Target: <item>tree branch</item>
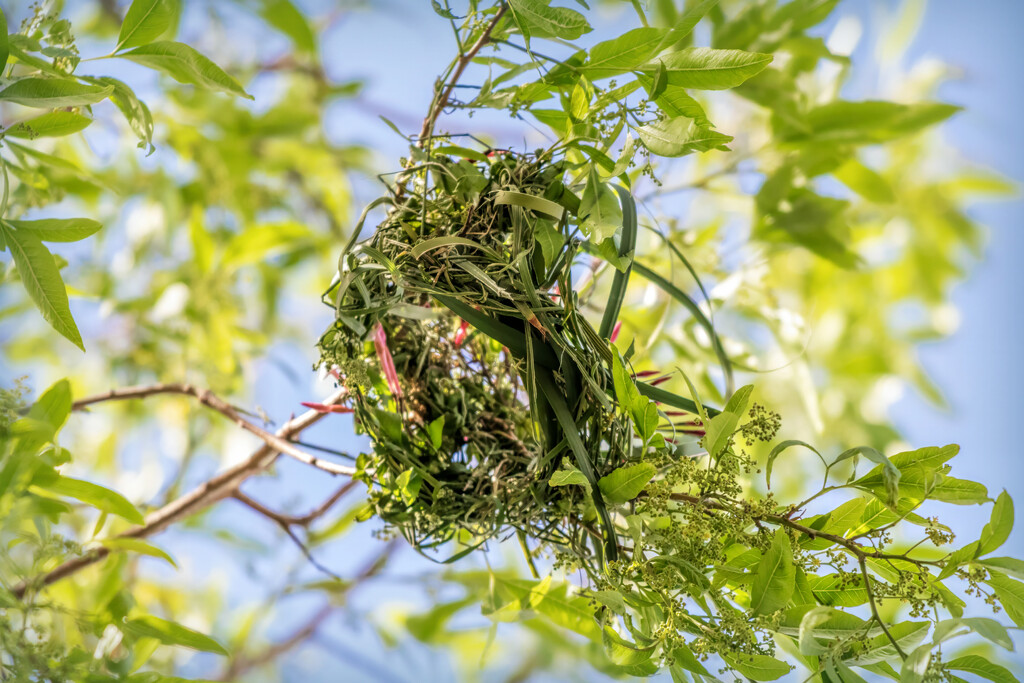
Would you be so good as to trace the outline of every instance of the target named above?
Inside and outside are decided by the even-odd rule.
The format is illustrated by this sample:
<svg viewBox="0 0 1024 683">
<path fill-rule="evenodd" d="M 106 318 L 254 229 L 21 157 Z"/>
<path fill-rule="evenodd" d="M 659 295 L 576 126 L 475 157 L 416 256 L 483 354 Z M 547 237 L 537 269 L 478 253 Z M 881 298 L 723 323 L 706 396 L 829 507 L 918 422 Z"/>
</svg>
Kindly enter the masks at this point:
<svg viewBox="0 0 1024 683">
<path fill-rule="evenodd" d="M 781 515 L 765 514 L 750 516 L 755 520 L 789 528 L 810 538 L 822 538 L 841 546 L 853 554 L 859 561 L 866 558 L 888 560 L 894 559 L 908 561 L 923 565 L 937 565 L 937 562 L 917 559 L 911 560 L 904 554 L 885 553 L 880 551 L 868 550 L 853 540 L 834 534 L 822 532 L 806 526 Z M 709 509 L 740 514 L 740 510 L 715 500 L 681 493 L 670 494 L 670 499 Z"/>
<path fill-rule="evenodd" d="M 440 94 L 433 102 L 431 108 L 423 122 L 417 142 L 418 146 L 422 148 L 431 136 L 438 117 L 447 105 L 460 78 L 466 67 L 476 55 L 490 40 L 491 33 L 509 7 L 503 2 L 494 16 L 475 43 L 465 52 L 461 54 L 451 75 L 446 86 L 442 89 Z"/>
<path fill-rule="evenodd" d="M 275 443 L 288 443 L 285 439 L 291 438 L 322 419 L 327 414 L 310 410 L 284 424 L 274 435 L 274 443 L 266 442 L 242 462 L 230 468 L 147 516 L 144 524 L 119 534 L 116 538 L 147 538 L 160 532 L 180 520 L 207 508 L 232 494 L 242 482 L 252 476 L 262 472 L 274 462 L 280 452 Z M 44 586 L 49 585 L 99 561 L 109 555 L 110 549 L 100 546 L 77 558 L 65 562 L 43 576 L 14 587 L 11 592 L 20 600 L 31 586 Z M 155 385 L 165 387 L 163 391 L 156 391 L 153 387 L 116 390 L 101 397 L 93 397 L 76 403 L 76 409 L 105 400 L 115 400 L 138 397 L 139 393 L 149 389 L 144 395 L 152 395 L 156 393 L 172 393 L 165 388 L 179 385 Z M 327 404 L 337 403 L 347 395 L 346 389 L 339 389 L 323 402 Z M 137 395 L 129 396 L 128 391 L 134 391 Z"/>
<path fill-rule="evenodd" d="M 170 383 L 120 388 L 100 395 L 89 397 L 73 403 L 73 410 L 81 410 L 91 405 L 102 402 L 143 398 L 160 394 L 176 394 L 194 397 L 203 405 L 222 414 L 243 429 L 255 435 L 279 452 L 287 455 L 299 461 L 334 475 L 352 476 L 356 469 L 321 459 L 304 452 L 297 448 L 286 439 L 267 431 L 243 418 L 238 409 L 218 397 L 210 391 L 183 383 Z"/>
<path fill-rule="evenodd" d="M 337 608 L 337 604 L 329 602 L 314 614 L 305 624 L 283 640 L 274 644 L 262 652 L 250 657 L 241 656 L 234 659 L 218 680 L 224 681 L 235 680 L 248 671 L 266 665 L 308 640 Z M 397 547 L 397 539 L 393 539 L 369 562 L 362 568 L 346 587 L 345 592 L 349 594 L 370 578 L 377 574 Z"/>
</svg>

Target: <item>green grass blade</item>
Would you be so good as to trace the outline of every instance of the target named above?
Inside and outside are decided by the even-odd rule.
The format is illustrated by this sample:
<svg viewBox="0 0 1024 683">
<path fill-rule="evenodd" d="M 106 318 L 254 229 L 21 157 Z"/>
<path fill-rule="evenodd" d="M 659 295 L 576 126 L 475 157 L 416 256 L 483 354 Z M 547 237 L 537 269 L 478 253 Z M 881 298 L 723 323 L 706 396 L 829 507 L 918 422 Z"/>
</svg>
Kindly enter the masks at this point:
<svg viewBox="0 0 1024 683">
<path fill-rule="evenodd" d="M 605 309 L 599 330 L 599 335 L 604 339 L 610 338 L 622 306 L 632 268 L 632 261 L 623 272 L 616 270 L 613 279 L 608 303 Z M 637 215 L 635 202 L 629 191 L 621 186 L 616 185 L 612 187 L 619 196 L 622 208 L 623 220 L 622 232 L 620 236 L 619 255 L 622 258 L 632 255 L 635 251 L 637 232 Z"/>
<path fill-rule="evenodd" d="M 535 375 L 539 387 L 544 394 L 560 425 L 570 448 L 574 455 L 580 470 L 591 484 L 591 492 L 595 506 L 604 528 L 606 558 L 611 562 L 618 558 L 618 549 L 615 529 L 603 500 L 598 484 L 598 478 L 592 462 L 583 442 L 574 419 L 552 374 L 544 368 L 536 368 Z"/>
</svg>

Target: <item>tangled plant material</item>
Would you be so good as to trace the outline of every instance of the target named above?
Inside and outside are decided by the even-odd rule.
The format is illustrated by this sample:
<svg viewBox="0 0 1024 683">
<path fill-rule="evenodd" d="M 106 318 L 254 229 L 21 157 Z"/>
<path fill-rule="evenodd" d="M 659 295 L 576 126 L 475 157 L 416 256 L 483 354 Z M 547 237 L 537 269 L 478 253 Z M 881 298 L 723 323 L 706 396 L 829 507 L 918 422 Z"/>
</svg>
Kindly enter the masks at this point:
<svg viewBox="0 0 1024 683">
<path fill-rule="evenodd" d="M 597 480 L 640 455 L 632 447 L 628 419 L 614 412 L 611 377 L 606 366 L 593 359 L 611 359 L 608 344 L 582 315 L 575 297 L 552 292 L 572 292 L 573 264 L 579 244 L 574 216 L 581 200 L 564 186 L 566 162 L 502 152 L 487 156 L 462 149 L 476 160 L 436 156 L 412 170 L 420 178 L 401 195 L 370 241 L 346 250 L 338 282 L 330 289 L 339 320 L 320 340 L 325 364 L 337 365 L 356 398 L 358 421 L 374 441 L 374 457 L 363 466 L 380 486 L 373 494 L 378 513 L 420 548 L 446 542 L 462 531 L 479 543 L 509 527 L 583 552 L 593 527 L 569 513 L 586 498 L 579 487 L 555 487 L 548 484 L 564 457 L 585 456 L 579 466 L 592 489 L 595 508 L 605 527 L 606 549 L 613 556 L 618 552 Z M 485 334 L 471 335 L 465 342 L 461 317 Z M 567 425 L 581 442 L 577 447 L 566 441 Z M 369 354 L 369 336 L 377 336 L 373 354 Z"/>
<path fill-rule="evenodd" d="M 585 572 L 589 585 L 584 595 L 557 598 L 595 620 L 572 621 L 570 628 L 601 641 L 614 672 L 647 675 L 667 666 L 709 676 L 701 660 L 718 653 L 729 667 L 757 680 L 774 680 L 790 670 L 775 659 L 774 638 L 824 630 L 801 645 L 841 680 L 853 666 L 869 666 L 892 654 L 911 662 L 908 650 L 925 636 L 927 621 L 886 625 L 877 608 L 886 599 L 909 604 L 912 618 L 934 615 L 940 607 L 959 619 L 964 605 L 939 579 L 957 573 L 979 591 L 989 575 L 958 568 L 971 559 L 951 557 L 951 564 L 893 549 L 892 529 L 904 519 L 922 526 L 934 546 L 953 540 L 948 528 L 912 512 L 927 498 L 959 503 L 987 501 L 985 487 L 945 476 L 955 448 L 923 449 L 887 458 L 869 448 L 852 448 L 827 466 L 822 490 L 798 505 L 779 505 L 771 495 L 758 499 L 747 488 L 757 462 L 739 445 L 775 439 L 780 416 L 751 400 L 751 387 L 738 389 L 720 412 L 637 379 L 624 355 L 611 343 L 635 249 L 636 219 L 629 191 L 598 182 L 607 197 L 594 197 L 592 177 L 582 192 L 572 164 L 544 153 L 528 156 L 440 146 L 417 154 L 395 192 L 371 205 L 389 204 L 387 216 L 367 241 L 347 245 L 325 299 L 338 318 L 320 341 L 322 364 L 335 370 L 352 398 L 358 426 L 371 437 L 373 452 L 359 456 L 356 475 L 370 486 L 371 510 L 423 552 L 455 540 L 463 546 L 448 562 L 507 532 L 517 532 L 525 550 L 530 537 L 554 554 L 556 568 Z M 583 314 L 573 280 L 582 251 L 600 254 L 615 267 L 610 299 L 596 330 Z M 818 495 L 842 489 L 866 492 L 877 499 L 855 497 L 830 514 L 801 518 L 800 511 Z M 612 198 L 620 212 L 622 227 L 596 245 L 595 215 Z M 864 456 L 878 465 L 864 476 L 829 485 L 833 467 Z M 916 649 L 929 677 L 942 676 L 942 664 L 927 642 Z M 536 587 L 503 594 L 508 605 L 537 607 Z M 784 451 L 803 442 L 781 442 L 769 455 L 767 472 Z M 839 608 L 869 606 L 868 620 Z M 929 569 L 945 566 L 938 578 Z"/>
</svg>

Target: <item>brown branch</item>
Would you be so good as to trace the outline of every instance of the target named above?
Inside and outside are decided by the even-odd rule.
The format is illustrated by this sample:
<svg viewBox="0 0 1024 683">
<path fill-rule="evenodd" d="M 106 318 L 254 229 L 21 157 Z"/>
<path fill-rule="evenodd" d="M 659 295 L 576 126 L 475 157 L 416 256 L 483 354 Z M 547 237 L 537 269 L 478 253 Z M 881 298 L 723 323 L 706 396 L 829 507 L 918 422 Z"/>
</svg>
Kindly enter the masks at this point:
<svg viewBox="0 0 1024 683">
<path fill-rule="evenodd" d="M 897 641 L 893 636 L 879 614 L 871 585 L 871 581 L 866 564 L 866 560 L 863 556 L 859 556 L 858 559 L 859 566 L 865 583 L 865 587 L 871 612 L 874 619 L 879 625 L 903 661 L 908 657 Z"/>
<path fill-rule="evenodd" d="M 252 433 L 279 452 L 287 455 L 299 461 L 334 475 L 343 475 L 350 476 L 355 473 L 355 468 L 337 464 L 311 455 L 300 450 L 286 439 L 267 431 L 243 418 L 238 409 L 218 397 L 209 390 L 201 389 L 187 383 L 169 383 L 120 388 L 106 393 L 85 398 L 73 403 L 73 410 L 81 410 L 91 405 L 101 402 L 144 398 L 160 394 L 176 394 L 194 397 L 203 405 L 223 415 L 234 422 L 243 429 Z"/>
<path fill-rule="evenodd" d="M 313 555 L 309 547 L 297 535 L 292 529 L 293 525 L 305 528 L 328 511 L 344 494 L 353 489 L 357 482 L 353 479 L 340 488 L 326 501 L 311 512 L 301 516 L 292 516 L 283 514 L 273 510 L 245 494 L 239 490 L 235 490 L 232 495 L 236 499 L 251 509 L 276 523 L 300 550 L 311 565 L 323 573 L 335 579 L 342 580 L 338 575 L 319 562 Z"/>
<path fill-rule="evenodd" d="M 272 464 L 280 452 L 273 443 L 266 442 L 244 461 L 226 470 L 189 492 L 164 506 L 147 516 L 144 524 L 119 534 L 116 538 L 147 538 L 156 534 L 182 519 L 198 512 L 231 495 L 244 480 L 263 471 Z M 65 562 L 41 577 L 14 587 L 11 592 L 20 600 L 31 586 L 44 586 L 49 585 L 99 561 L 109 555 L 110 549 L 100 546 L 79 557 Z M 326 413 L 310 410 L 288 421 L 275 433 L 275 443 L 287 443 L 286 439 L 293 437 L 323 418 Z M 127 390 L 116 390 L 104 396 L 84 399 L 76 404 L 76 409 L 105 400 L 139 397 L 126 395 Z M 347 392 L 341 388 L 323 402 L 327 404 L 335 404 L 345 397 Z M 136 394 L 152 395 L 159 392 L 150 387 L 146 393 L 143 388 L 135 388 Z"/>
<path fill-rule="evenodd" d="M 885 553 L 880 551 L 868 550 L 854 541 L 845 537 L 834 534 L 822 532 L 806 526 L 781 515 L 765 514 L 750 516 L 756 523 L 761 521 L 780 526 L 787 527 L 812 539 L 821 538 L 832 542 L 843 547 L 854 555 L 859 561 L 868 558 L 872 559 L 889 560 L 895 559 L 914 562 L 920 564 L 929 564 L 936 565 L 937 562 L 925 560 L 911 560 L 904 554 Z M 741 513 L 738 509 L 715 500 L 681 493 L 675 493 L 670 495 L 671 500 L 687 503 L 698 507 L 732 513 Z"/>
<path fill-rule="evenodd" d="M 305 624 L 283 640 L 274 644 L 262 652 L 251 657 L 241 656 L 232 660 L 229 666 L 220 677 L 221 682 L 234 680 L 247 672 L 265 665 L 269 663 L 308 640 L 337 608 L 336 604 L 329 602 L 314 614 Z M 390 543 L 358 572 L 345 589 L 346 594 L 351 593 L 363 583 L 377 574 L 397 547 L 397 538 Z"/>
<path fill-rule="evenodd" d="M 481 49 L 489 42 L 492 31 L 507 11 L 508 6 L 503 2 L 494 16 L 475 43 L 464 53 L 459 58 L 446 86 L 442 89 L 440 94 L 434 101 L 428 114 L 424 119 L 416 145 L 422 148 L 431 136 L 438 117 L 447 105 L 456 86 L 462 74 L 467 66 Z"/>
</svg>

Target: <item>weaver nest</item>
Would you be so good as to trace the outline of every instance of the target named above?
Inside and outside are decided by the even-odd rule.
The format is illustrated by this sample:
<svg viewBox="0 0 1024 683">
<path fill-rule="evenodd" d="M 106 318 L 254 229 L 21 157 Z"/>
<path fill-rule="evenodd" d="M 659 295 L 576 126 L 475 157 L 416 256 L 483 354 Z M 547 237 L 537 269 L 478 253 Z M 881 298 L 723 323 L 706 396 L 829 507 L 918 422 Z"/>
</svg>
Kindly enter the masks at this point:
<svg viewBox="0 0 1024 683">
<path fill-rule="evenodd" d="M 580 199 L 563 184 L 568 172 L 566 161 L 501 152 L 472 159 L 422 158 L 404 172 L 396 191 L 366 208 L 386 204 L 391 207 L 371 238 L 361 243 L 350 242 L 341 256 L 338 273 L 323 299 L 336 309 L 336 321 L 320 340 L 321 360 L 350 390 L 358 425 L 372 440 L 372 452 L 359 458 L 359 467 L 371 488 L 373 511 L 422 549 L 456 538 L 472 546 L 511 528 L 586 553 L 614 557 L 618 544 L 598 487 L 550 486 L 549 479 L 565 463 L 577 467 L 591 484 L 618 466 L 637 458 L 628 419 L 613 409 L 607 323 L 600 333 L 583 317 L 573 286 L 573 262 L 581 243 L 577 217 Z M 635 240 L 635 215 L 627 192 L 619 194 L 633 233 L 624 239 Z"/>
</svg>

